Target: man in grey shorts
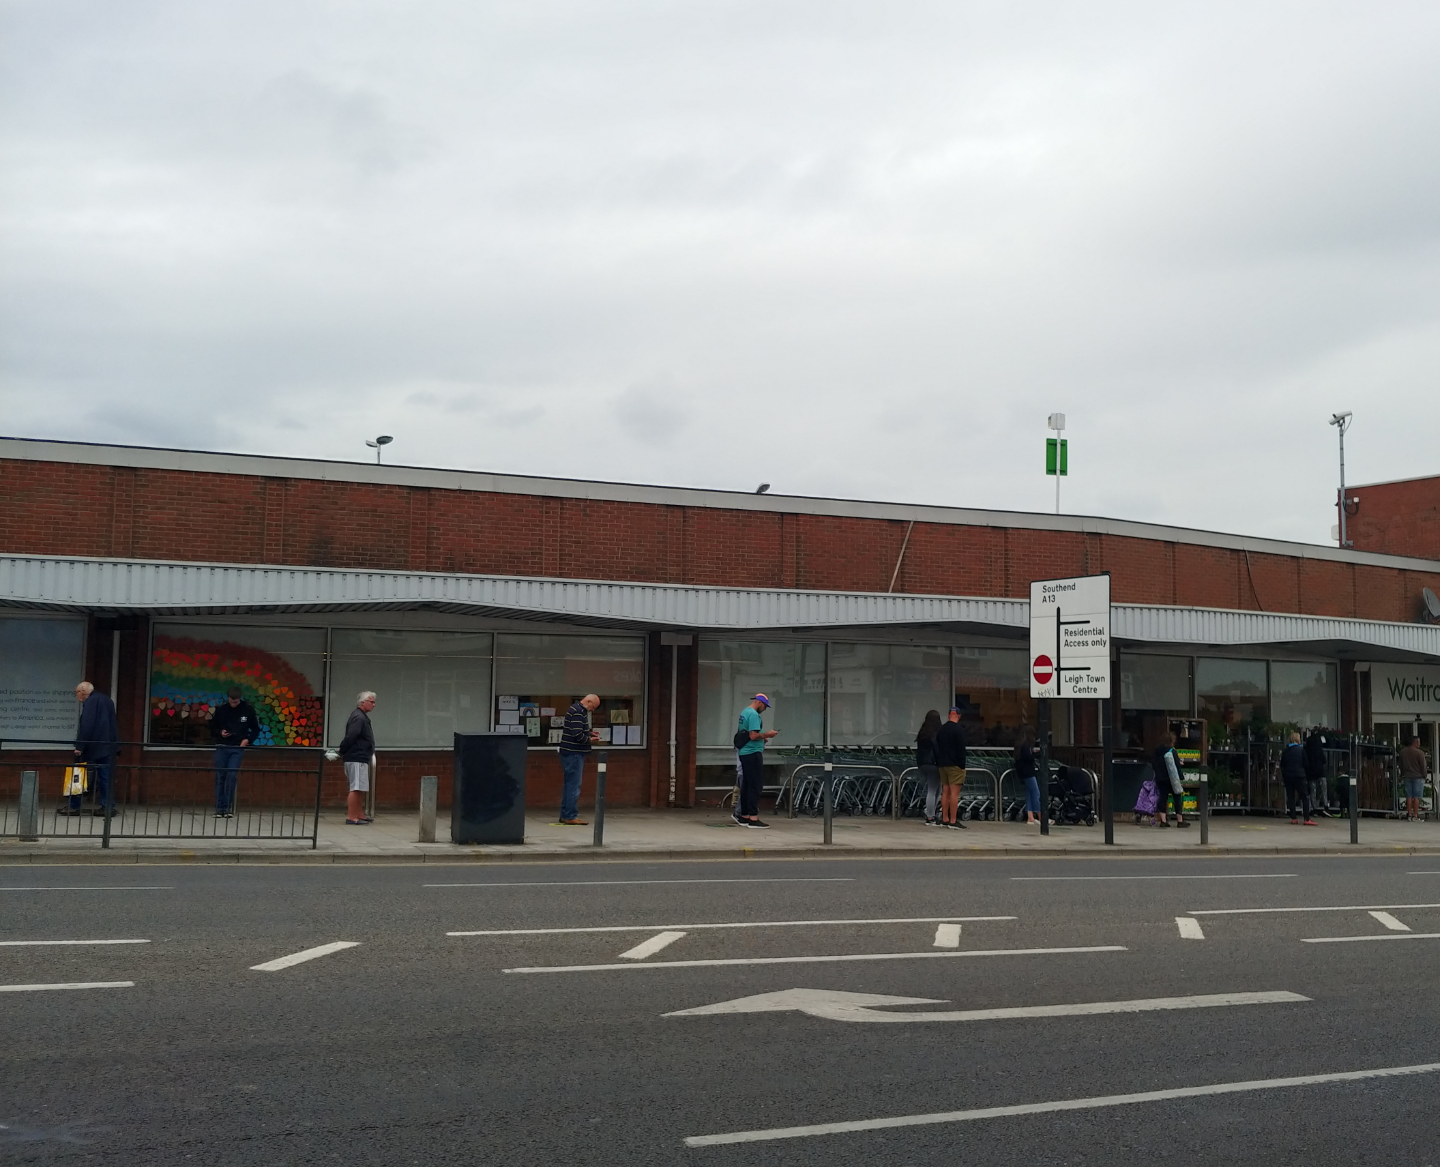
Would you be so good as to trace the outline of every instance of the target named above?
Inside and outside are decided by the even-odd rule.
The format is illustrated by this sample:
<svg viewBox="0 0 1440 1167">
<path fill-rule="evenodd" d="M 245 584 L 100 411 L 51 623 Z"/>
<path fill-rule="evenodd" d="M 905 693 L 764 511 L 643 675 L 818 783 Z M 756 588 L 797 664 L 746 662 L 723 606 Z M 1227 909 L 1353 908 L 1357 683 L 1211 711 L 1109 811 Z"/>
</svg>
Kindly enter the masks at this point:
<svg viewBox="0 0 1440 1167">
<path fill-rule="evenodd" d="M 375 748 L 373 729 L 368 715 L 375 707 L 377 696 L 373 691 L 363 691 L 357 697 L 357 708 L 349 715 L 344 736 L 338 748 L 348 782 L 347 825 L 362 825 L 372 823 L 372 819 L 365 816 L 365 795 L 369 789 L 370 764 Z"/>
</svg>

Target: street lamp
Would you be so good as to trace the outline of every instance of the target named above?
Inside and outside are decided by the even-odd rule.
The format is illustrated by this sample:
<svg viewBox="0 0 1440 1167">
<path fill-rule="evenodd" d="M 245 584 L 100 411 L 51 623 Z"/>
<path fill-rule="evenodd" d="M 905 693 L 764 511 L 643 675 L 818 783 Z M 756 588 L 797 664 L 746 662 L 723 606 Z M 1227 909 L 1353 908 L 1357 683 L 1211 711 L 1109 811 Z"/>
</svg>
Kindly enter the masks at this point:
<svg viewBox="0 0 1440 1167">
<path fill-rule="evenodd" d="M 757 488 L 755 492 L 757 494 L 764 494 L 768 492 L 770 488 L 771 483 L 761 483 Z"/>
<path fill-rule="evenodd" d="M 375 449 L 377 465 L 381 463 L 381 448 L 394 441 L 393 436 L 385 435 L 380 435 L 375 439 L 366 441 L 366 446 Z"/>
<path fill-rule="evenodd" d="M 1349 501 L 1345 495 L 1344 456 L 1344 437 L 1353 420 L 1352 412 L 1334 413 L 1329 423 L 1337 428 L 1339 443 L 1340 486 L 1339 493 L 1339 544 L 1341 548 L 1351 547 L 1354 543 L 1347 539 L 1346 518 Z"/>
</svg>

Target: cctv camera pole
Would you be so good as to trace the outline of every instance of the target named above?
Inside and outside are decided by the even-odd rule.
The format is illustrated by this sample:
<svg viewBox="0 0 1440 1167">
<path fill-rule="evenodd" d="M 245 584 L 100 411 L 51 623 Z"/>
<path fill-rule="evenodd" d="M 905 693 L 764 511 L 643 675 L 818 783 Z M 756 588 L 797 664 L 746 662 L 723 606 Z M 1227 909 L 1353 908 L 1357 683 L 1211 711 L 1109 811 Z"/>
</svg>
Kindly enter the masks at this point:
<svg viewBox="0 0 1440 1167">
<path fill-rule="evenodd" d="M 1347 536 L 1345 481 L 1344 436 L 1353 419 L 1350 412 L 1332 414 L 1331 424 L 1337 427 L 1339 442 L 1339 461 L 1340 477 L 1339 500 L 1339 544 L 1342 549 L 1353 545 Z"/>
</svg>

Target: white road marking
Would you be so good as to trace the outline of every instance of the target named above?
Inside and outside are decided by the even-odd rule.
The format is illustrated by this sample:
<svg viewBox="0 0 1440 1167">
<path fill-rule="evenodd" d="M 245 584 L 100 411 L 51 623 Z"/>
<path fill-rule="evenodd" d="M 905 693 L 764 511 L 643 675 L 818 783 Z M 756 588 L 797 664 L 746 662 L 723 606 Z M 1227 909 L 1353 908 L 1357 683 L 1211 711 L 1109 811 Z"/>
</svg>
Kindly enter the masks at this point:
<svg viewBox="0 0 1440 1167">
<path fill-rule="evenodd" d="M 1371 911 L 1367 913 L 1389 930 L 1397 932 L 1411 932 L 1410 927 L 1399 920 L 1388 912 L 1384 911 Z"/>
<path fill-rule="evenodd" d="M 937 926 L 933 946 L 941 948 L 958 948 L 961 936 L 962 926 L 958 923 L 942 923 Z"/>
<path fill-rule="evenodd" d="M 56 947 L 56 945 L 77 945 L 108 944 L 150 944 L 150 941 L 0 941 L 0 948 L 35 948 Z"/>
<path fill-rule="evenodd" d="M 998 1107 L 746 1131 L 685 1137 L 684 1144 L 691 1147 L 734 1144 L 980 1120 L 984 1119 L 1133 1105 L 1160 1101 L 1424 1074 L 1440 1071 L 1440 1062 L 1368 1070 L 1215 1084 L 1203 1086 Z"/>
<path fill-rule="evenodd" d="M 644 963 L 565 966 L 545 966 L 502 969 L 506 973 L 560 973 L 606 971 L 637 969 L 713 967 L 805 963 L 816 963 L 982 957 L 1021 955 L 1071 954 L 1127 951 L 1124 945 L 998 950 L 969 950 L 934 952 L 885 953 L 786 957 L 712 959 Z"/>
<path fill-rule="evenodd" d="M 1432 933 L 1424 934 L 1407 931 L 1402 933 L 1388 933 L 1384 934 L 1341 937 L 1306 938 L 1301 941 L 1307 943 L 1334 943 L 1405 940 L 1416 939 L 1440 939 L 1440 933 Z"/>
<path fill-rule="evenodd" d="M 586 927 L 463 931 L 449 931 L 446 935 L 455 937 L 608 933 L 618 932 L 752 928 L 900 924 L 955 922 L 1004 921 L 1015 920 L 1016 916 L 996 916 L 962 917 L 941 917 L 868 919 L 843 919 L 714 923 L 695 923 Z"/>
<path fill-rule="evenodd" d="M 1167 880 L 1249 879 L 1294 878 L 1299 877 L 1294 873 L 1267 873 L 1265 874 L 1211 874 L 1189 875 L 1136 875 L 1114 876 L 1062 876 L 1040 877 L 1010 877 L 1012 881 L 1058 881 Z"/>
<path fill-rule="evenodd" d="M 666 931 L 653 936 L 630 949 L 619 954 L 621 959 L 642 960 L 658 952 L 686 935 L 686 933 L 677 931 Z"/>
<path fill-rule="evenodd" d="M 737 878 L 581 881 L 486 882 L 429 884 L 421 885 L 426 888 L 491 887 L 538 887 L 613 886 L 686 884 L 719 884 L 797 882 L 854 882 L 856 877 L 775 877 L 771 878 Z"/>
<path fill-rule="evenodd" d="M 0 985 L 0 992 L 20 992 L 114 988 L 135 987 L 135 982 L 129 981 L 121 982 L 84 982 L 39 984 Z"/>
<path fill-rule="evenodd" d="M 1193 916 L 1255 914 L 1333 912 L 1412 909 L 1440 908 L 1440 903 L 1421 904 L 1348 905 L 1344 906 L 1256 908 L 1200 910 L 1192 910 L 1188 914 Z"/>
<path fill-rule="evenodd" d="M 1414 871 L 1407 873 L 1411 875 L 1440 875 L 1440 870 L 1435 871 Z"/>
<path fill-rule="evenodd" d="M 353 947 L 358 946 L 359 942 L 337 941 L 302 951 L 251 967 L 254 971 L 277 971 Z"/>
<path fill-rule="evenodd" d="M 174 890 L 173 885 L 143 885 L 139 886 L 121 885 L 113 886 L 49 886 L 23 887 L 0 887 L 0 892 L 45 891 L 107 891 L 130 890 Z"/>
<path fill-rule="evenodd" d="M 1205 940 L 1204 934 L 1199 921 L 1189 917 L 1175 917 L 1181 939 L 1196 940 Z"/>
<path fill-rule="evenodd" d="M 662 1016 L 677 1017 L 756 1012 L 798 1011 L 831 1020 L 879 1023 L 916 1023 L 963 1022 L 1033 1018 L 1098 1015 L 1301 1002 L 1309 1002 L 1310 998 L 1287 991 L 1252 992 L 1040 1006 L 901 1013 L 876 1010 L 874 1005 L 941 1004 L 933 999 L 877 996 L 825 990 L 797 989 L 743 998 L 714 1005 L 667 1013 Z"/>
</svg>

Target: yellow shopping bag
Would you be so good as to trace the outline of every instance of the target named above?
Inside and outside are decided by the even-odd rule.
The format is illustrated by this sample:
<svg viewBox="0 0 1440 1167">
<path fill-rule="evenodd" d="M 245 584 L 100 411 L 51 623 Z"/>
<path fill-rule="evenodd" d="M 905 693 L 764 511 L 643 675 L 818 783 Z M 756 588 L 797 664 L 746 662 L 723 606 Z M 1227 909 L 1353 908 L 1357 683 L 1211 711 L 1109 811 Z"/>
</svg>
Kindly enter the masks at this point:
<svg viewBox="0 0 1440 1167">
<path fill-rule="evenodd" d="M 71 766 L 66 770 L 62 792 L 62 796 L 79 796 L 85 794 L 88 788 L 88 781 L 87 768 L 82 765 Z"/>
</svg>

